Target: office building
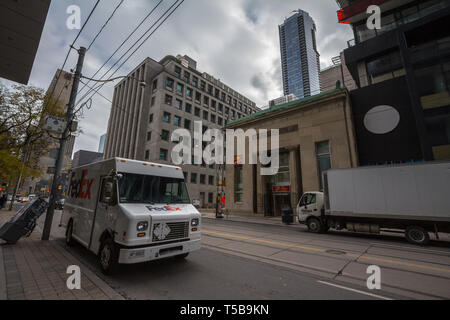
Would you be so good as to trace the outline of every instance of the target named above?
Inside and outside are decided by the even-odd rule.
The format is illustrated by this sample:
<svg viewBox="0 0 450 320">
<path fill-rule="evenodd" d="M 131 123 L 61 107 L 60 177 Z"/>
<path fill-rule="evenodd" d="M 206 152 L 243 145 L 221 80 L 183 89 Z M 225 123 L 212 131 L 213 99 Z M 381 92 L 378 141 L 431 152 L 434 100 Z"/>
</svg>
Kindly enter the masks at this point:
<svg viewBox="0 0 450 320">
<path fill-rule="evenodd" d="M 279 26 L 279 31 L 281 54 L 283 87 L 285 97 L 293 93 L 298 99 L 320 93 L 320 78 L 319 80 L 320 64 L 319 55 L 316 43 L 316 26 L 313 20 L 308 13 L 302 10 L 298 10 L 285 20 L 283 24 Z"/>
<path fill-rule="evenodd" d="M 145 60 L 123 80 L 115 87 L 112 107 L 108 127 L 104 158 L 119 157 L 167 164 L 171 164 L 171 152 L 176 143 L 171 142 L 171 135 L 175 129 L 182 128 L 189 130 L 193 138 L 194 121 L 203 121 L 203 131 L 209 128 L 223 128 L 227 120 L 234 120 L 242 118 L 259 110 L 253 102 L 210 75 L 197 70 L 197 63 L 192 59 L 186 56 L 167 56 L 158 62 L 149 58 Z M 193 200 L 199 200 L 201 207 L 214 207 L 216 200 L 218 169 L 214 166 L 204 165 L 184 165 L 183 169 L 190 195 Z"/>
<path fill-rule="evenodd" d="M 93 163 L 98 162 L 103 160 L 103 153 L 93 152 L 84 150 L 80 150 L 74 153 L 72 164 L 72 168 L 76 168 L 87 165 Z"/>
<path fill-rule="evenodd" d="M 101 135 L 98 149 L 98 153 L 104 153 L 104 149 L 106 140 L 107 134 Z"/>
<path fill-rule="evenodd" d="M 321 90 L 323 92 L 331 90 L 335 88 L 338 81 L 342 87 L 344 87 L 351 91 L 357 88 L 356 84 L 351 75 L 345 63 L 345 58 L 343 52 L 340 55 L 332 58 L 332 65 L 326 68 L 321 70 L 320 74 L 320 78 Z"/>
<path fill-rule="evenodd" d="M 349 46 L 344 52 L 346 64 L 359 89 L 350 91 L 361 165 L 369 165 L 450 159 L 450 0 L 411 0 L 407 1 L 391 0 L 377 1 L 381 11 L 381 29 L 371 29 L 367 27 L 367 15 L 366 11 L 369 1 L 361 0 L 338 0 L 341 9 L 338 13 L 339 21 L 350 25 L 354 33 L 354 39 L 348 42 Z"/>
<path fill-rule="evenodd" d="M 279 169 L 277 174 L 268 176 L 260 175 L 261 163 L 250 165 L 248 160 L 244 164 L 227 165 L 226 172 L 226 184 L 227 210 L 230 214 L 241 215 L 280 216 L 283 208 L 289 207 L 295 208 L 303 192 L 323 190 L 322 179 L 322 172 L 332 168 L 352 168 L 358 166 L 357 150 L 348 91 L 344 87 L 335 89 L 313 96 L 275 106 L 228 124 L 227 129 L 241 129 L 245 131 L 249 129 L 279 129 Z M 246 159 L 248 159 L 249 143 L 247 142 Z"/>
</svg>

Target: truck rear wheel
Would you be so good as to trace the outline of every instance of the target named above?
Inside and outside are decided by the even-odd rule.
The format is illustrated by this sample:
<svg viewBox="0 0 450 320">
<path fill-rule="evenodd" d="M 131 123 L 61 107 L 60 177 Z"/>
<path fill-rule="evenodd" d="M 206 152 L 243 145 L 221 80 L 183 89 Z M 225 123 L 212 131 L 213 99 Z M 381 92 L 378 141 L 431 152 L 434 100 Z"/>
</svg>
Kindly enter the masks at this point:
<svg viewBox="0 0 450 320">
<path fill-rule="evenodd" d="M 119 250 L 117 246 L 111 238 L 107 238 L 102 242 L 99 254 L 100 266 L 103 273 L 107 275 L 111 275 L 117 272 L 119 265 L 118 261 L 119 255 Z"/>
<path fill-rule="evenodd" d="M 405 236 L 409 243 L 420 245 L 425 245 L 429 243 L 430 239 L 430 237 L 428 233 L 424 228 L 417 226 L 411 226 L 407 228 L 405 232 Z"/>
<path fill-rule="evenodd" d="M 319 233 L 323 233 L 327 231 L 324 225 L 321 221 L 321 220 L 315 217 L 310 217 L 307 222 L 307 226 L 310 232 Z"/>
</svg>

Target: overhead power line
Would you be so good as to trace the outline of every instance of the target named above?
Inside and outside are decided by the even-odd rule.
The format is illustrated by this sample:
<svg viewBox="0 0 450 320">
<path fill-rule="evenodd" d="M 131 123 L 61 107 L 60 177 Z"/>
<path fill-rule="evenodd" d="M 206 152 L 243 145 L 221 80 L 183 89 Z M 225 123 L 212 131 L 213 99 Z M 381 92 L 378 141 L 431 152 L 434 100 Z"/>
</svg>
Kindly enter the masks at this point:
<svg viewBox="0 0 450 320">
<path fill-rule="evenodd" d="M 126 60 L 122 62 L 116 70 L 112 73 L 108 79 L 109 81 L 116 74 L 125 63 L 129 61 L 129 60 L 148 40 L 164 23 L 181 5 L 185 0 L 176 0 L 161 16 L 127 51 L 102 77 L 109 73 L 112 69 L 142 38 L 156 25 L 157 25 L 155 29 L 142 41 L 134 51 L 130 54 Z M 94 91 L 92 95 L 88 98 L 90 99 L 97 94 L 100 89 L 106 84 L 104 82 L 97 87 L 90 91 Z M 78 102 L 80 103 L 89 93 L 89 92 Z"/>
<path fill-rule="evenodd" d="M 104 63 L 95 73 L 91 78 L 94 78 L 107 64 L 114 56 L 136 32 L 142 25 L 153 13 L 159 6 L 164 0 L 160 0 L 150 11 L 140 22 L 134 29 L 125 39 L 118 47 L 113 53 Z M 85 89 L 90 82 L 89 80 L 86 85 L 86 82 L 84 85 L 78 93 L 79 94 Z M 84 97 L 80 99 L 80 100 L 84 99 L 85 95 Z"/>
<path fill-rule="evenodd" d="M 120 1 L 104 24 L 88 46 L 87 51 L 89 51 L 89 50 L 95 42 L 100 35 L 111 20 L 114 16 L 117 11 L 123 3 L 124 1 L 125 0 L 120 0 Z"/>
<path fill-rule="evenodd" d="M 59 81 L 62 73 L 65 67 L 69 57 L 72 49 L 73 49 L 76 42 L 85 28 L 85 27 L 89 21 L 92 15 L 98 6 L 101 0 L 97 0 L 94 6 L 88 16 L 82 27 L 79 31 L 77 35 L 70 46 L 62 66 L 56 80 L 55 86 L 53 86 L 52 90 L 49 97 L 48 98 L 44 107 L 44 111 L 47 108 L 54 94 L 56 89 L 56 85 Z M 60 93 L 59 97 L 62 94 Z"/>
</svg>

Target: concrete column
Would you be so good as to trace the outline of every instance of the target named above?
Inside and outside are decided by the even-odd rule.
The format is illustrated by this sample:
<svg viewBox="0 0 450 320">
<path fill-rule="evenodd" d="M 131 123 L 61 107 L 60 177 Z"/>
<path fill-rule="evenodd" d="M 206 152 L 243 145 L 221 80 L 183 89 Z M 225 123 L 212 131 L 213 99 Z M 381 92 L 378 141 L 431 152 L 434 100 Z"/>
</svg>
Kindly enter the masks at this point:
<svg viewBox="0 0 450 320">
<path fill-rule="evenodd" d="M 301 189 L 298 182 L 299 179 L 298 179 L 300 172 L 298 172 L 298 161 L 296 155 L 299 148 L 297 145 L 296 147 L 288 148 L 289 152 L 289 167 L 290 173 L 291 195 L 291 204 L 294 209 L 299 199 L 300 188 Z"/>
<path fill-rule="evenodd" d="M 129 107 L 126 109 L 130 111 L 126 116 L 127 121 L 127 125 L 124 129 L 125 140 L 124 145 L 124 158 L 130 158 L 130 152 L 131 138 L 132 140 L 131 133 L 132 127 L 134 123 L 134 117 L 136 106 L 136 101 L 137 91 L 139 90 L 138 85 L 138 81 L 135 79 L 139 77 L 139 71 L 132 74 L 130 80 L 132 88 L 131 91 L 131 95 Z"/>
</svg>

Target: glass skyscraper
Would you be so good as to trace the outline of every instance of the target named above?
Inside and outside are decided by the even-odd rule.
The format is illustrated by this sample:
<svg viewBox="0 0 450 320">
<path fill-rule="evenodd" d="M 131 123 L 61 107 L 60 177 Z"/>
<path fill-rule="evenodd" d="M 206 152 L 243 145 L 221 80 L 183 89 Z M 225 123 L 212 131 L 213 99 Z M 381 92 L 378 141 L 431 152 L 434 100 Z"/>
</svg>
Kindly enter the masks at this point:
<svg viewBox="0 0 450 320">
<path fill-rule="evenodd" d="M 302 98 L 320 93 L 320 82 L 319 78 L 320 68 L 319 55 L 316 44 L 316 27 L 314 22 L 307 12 L 299 10 L 292 15 L 285 19 L 284 23 L 279 26 L 279 30 L 281 53 L 283 80 L 284 95 L 294 94 L 298 98 Z"/>
</svg>

